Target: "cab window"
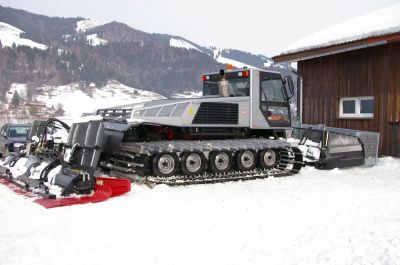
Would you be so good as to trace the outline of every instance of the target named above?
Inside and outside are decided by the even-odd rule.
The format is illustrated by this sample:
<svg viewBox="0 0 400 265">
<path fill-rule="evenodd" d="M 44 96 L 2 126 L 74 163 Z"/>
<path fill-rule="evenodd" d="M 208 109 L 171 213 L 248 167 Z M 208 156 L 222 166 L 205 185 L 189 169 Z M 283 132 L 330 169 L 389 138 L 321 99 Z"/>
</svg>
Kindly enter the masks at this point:
<svg viewBox="0 0 400 265">
<path fill-rule="evenodd" d="M 262 91 L 261 96 L 261 100 L 263 101 L 276 102 L 286 102 L 286 95 L 284 91 L 284 85 L 281 79 L 266 79 L 261 82 L 261 89 Z"/>
<path fill-rule="evenodd" d="M 250 81 L 249 77 L 230 77 L 228 73 L 226 78 L 229 83 L 231 94 L 231 96 L 239 97 L 242 96 L 249 96 L 250 94 Z M 210 76 L 210 80 L 207 80 L 203 82 L 203 95 L 207 96 L 208 95 L 219 95 L 218 82 L 218 77 L 220 76 L 215 75 L 214 76 Z"/>
</svg>

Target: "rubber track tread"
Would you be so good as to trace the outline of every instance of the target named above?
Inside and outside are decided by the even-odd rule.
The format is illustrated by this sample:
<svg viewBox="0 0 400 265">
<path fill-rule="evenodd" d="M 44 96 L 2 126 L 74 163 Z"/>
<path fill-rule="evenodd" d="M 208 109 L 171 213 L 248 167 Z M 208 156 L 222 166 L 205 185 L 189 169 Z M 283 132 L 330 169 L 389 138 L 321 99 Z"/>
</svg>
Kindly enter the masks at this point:
<svg viewBox="0 0 400 265">
<path fill-rule="evenodd" d="M 164 184 L 172 186 L 201 184 L 220 183 L 232 181 L 241 181 L 259 179 L 271 177 L 282 177 L 297 174 L 304 165 L 301 152 L 298 148 L 292 147 L 287 142 L 267 139 L 238 139 L 234 140 L 221 140 L 199 141 L 163 141 L 140 143 L 123 143 L 122 150 L 131 154 L 131 155 L 140 154 L 152 155 L 157 153 L 166 152 L 182 152 L 187 150 L 204 152 L 217 150 L 224 151 L 230 151 L 235 152 L 239 150 L 252 150 L 259 151 L 266 148 L 278 149 L 280 159 L 277 166 L 271 169 L 265 169 L 257 168 L 253 170 L 244 172 L 232 171 L 225 173 L 212 173 L 208 171 L 196 176 L 188 176 L 180 175 L 168 177 L 169 178 L 146 175 L 138 178 L 143 181 L 152 184 Z"/>
</svg>

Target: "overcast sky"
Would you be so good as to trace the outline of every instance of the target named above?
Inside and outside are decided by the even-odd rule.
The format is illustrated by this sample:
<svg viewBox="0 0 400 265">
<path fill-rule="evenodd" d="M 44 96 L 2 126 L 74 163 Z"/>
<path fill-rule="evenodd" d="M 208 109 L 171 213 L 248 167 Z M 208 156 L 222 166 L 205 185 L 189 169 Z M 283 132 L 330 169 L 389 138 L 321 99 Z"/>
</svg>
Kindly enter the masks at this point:
<svg viewBox="0 0 400 265">
<path fill-rule="evenodd" d="M 222 48 L 233 48 L 270 56 L 274 55 L 294 41 L 301 37 L 316 31 L 377 9 L 398 3 L 399 0 L 337 0 L 333 1 L 301 0 L 202 0 L 0 0 L 0 5 L 23 9 L 35 13 L 52 16 L 75 17 L 79 16 L 99 20 L 106 22 L 117 21 L 125 23 L 137 29 L 148 32 L 163 33 L 178 35 L 204 46 L 214 46 Z"/>
</svg>

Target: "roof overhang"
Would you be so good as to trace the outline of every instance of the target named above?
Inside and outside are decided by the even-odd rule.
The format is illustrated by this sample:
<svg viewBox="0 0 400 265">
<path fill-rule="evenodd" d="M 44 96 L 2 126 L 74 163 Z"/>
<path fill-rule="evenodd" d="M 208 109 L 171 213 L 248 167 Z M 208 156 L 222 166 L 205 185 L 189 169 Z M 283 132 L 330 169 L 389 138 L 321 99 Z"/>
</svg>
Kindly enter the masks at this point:
<svg viewBox="0 0 400 265">
<path fill-rule="evenodd" d="M 400 41 L 400 32 L 388 35 L 373 37 L 345 43 L 330 46 L 302 51 L 291 53 L 279 55 L 272 57 L 275 63 L 287 62 L 288 61 L 294 62 L 299 61 L 336 54 L 360 49 L 386 44 L 388 43 Z"/>
</svg>

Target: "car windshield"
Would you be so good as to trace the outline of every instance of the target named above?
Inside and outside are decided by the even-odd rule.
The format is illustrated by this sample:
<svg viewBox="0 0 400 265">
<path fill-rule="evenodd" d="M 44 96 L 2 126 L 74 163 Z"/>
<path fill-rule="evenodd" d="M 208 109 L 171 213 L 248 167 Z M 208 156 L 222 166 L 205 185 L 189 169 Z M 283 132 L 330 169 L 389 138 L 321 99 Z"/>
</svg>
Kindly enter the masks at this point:
<svg viewBox="0 0 400 265">
<path fill-rule="evenodd" d="M 9 130 L 8 136 L 13 137 L 27 137 L 29 130 L 29 126 L 11 126 Z"/>
</svg>

